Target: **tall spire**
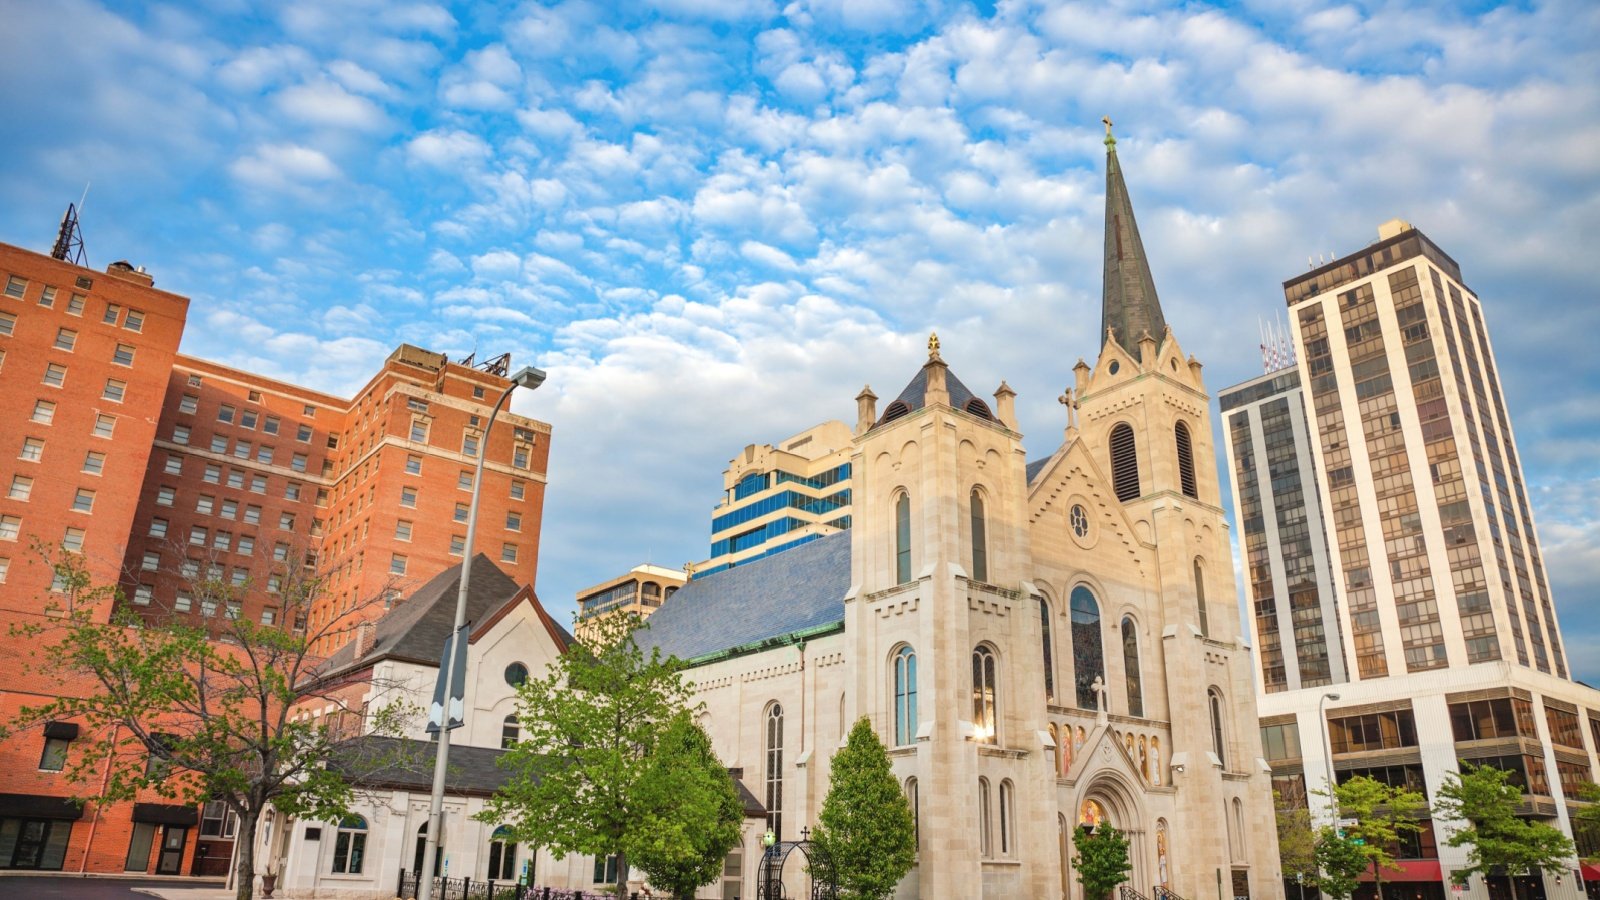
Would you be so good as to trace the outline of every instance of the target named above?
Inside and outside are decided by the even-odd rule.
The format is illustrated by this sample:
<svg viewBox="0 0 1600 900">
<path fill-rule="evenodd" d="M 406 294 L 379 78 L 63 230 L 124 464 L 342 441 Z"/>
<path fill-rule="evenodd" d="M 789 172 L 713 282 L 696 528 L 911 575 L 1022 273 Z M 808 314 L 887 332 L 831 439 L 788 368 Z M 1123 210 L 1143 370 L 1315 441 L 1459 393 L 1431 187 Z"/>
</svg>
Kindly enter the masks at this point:
<svg viewBox="0 0 1600 900">
<path fill-rule="evenodd" d="M 1164 341 L 1166 325 L 1146 256 L 1140 238 L 1127 188 L 1117 158 L 1111 120 L 1105 116 L 1107 159 L 1102 334 L 1109 329 L 1119 345 L 1130 352 L 1136 352 L 1138 341 L 1146 332 L 1158 342 Z"/>
</svg>

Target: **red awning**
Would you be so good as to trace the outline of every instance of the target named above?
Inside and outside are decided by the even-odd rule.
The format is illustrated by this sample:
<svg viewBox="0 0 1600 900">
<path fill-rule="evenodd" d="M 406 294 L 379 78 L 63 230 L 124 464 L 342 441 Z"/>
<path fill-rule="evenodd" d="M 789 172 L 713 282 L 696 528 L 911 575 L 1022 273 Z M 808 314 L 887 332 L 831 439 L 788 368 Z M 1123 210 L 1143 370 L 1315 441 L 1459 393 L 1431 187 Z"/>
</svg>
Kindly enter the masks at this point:
<svg viewBox="0 0 1600 900">
<path fill-rule="evenodd" d="M 1600 867 L 1589 863 L 1583 863 L 1580 868 L 1583 878 L 1587 881 L 1600 881 Z"/>
<path fill-rule="evenodd" d="M 1384 883 L 1417 882 L 1429 882 L 1438 883 L 1443 881 L 1441 866 L 1437 860 L 1400 860 L 1395 863 L 1399 869 L 1385 867 L 1381 872 Z M 1370 882 L 1374 880 L 1370 869 L 1359 878 L 1364 882 Z"/>
</svg>

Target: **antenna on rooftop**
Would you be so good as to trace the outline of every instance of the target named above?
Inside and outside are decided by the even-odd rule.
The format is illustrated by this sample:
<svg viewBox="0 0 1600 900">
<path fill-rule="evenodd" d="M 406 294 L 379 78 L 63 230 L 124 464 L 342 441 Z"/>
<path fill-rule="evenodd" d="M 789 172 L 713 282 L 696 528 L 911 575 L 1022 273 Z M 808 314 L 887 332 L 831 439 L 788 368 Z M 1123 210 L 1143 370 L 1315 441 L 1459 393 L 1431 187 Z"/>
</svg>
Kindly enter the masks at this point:
<svg viewBox="0 0 1600 900">
<path fill-rule="evenodd" d="M 80 215 L 86 200 L 89 185 L 87 182 L 78 204 L 69 203 L 60 224 L 57 237 L 51 253 L 53 258 L 69 262 L 81 266 L 86 266 L 86 254 L 81 232 Z"/>
</svg>

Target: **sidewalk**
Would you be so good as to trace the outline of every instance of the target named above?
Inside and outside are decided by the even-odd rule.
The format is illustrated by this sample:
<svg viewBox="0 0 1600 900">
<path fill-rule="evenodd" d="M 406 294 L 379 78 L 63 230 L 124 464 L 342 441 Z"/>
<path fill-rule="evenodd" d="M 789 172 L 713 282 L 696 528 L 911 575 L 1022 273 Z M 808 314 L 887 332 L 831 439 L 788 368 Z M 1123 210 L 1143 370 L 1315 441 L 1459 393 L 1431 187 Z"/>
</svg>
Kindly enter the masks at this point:
<svg viewBox="0 0 1600 900">
<path fill-rule="evenodd" d="M 237 892 L 219 887 L 174 887 L 163 886 L 159 887 L 133 887 L 134 892 L 166 900 L 233 900 Z"/>
</svg>

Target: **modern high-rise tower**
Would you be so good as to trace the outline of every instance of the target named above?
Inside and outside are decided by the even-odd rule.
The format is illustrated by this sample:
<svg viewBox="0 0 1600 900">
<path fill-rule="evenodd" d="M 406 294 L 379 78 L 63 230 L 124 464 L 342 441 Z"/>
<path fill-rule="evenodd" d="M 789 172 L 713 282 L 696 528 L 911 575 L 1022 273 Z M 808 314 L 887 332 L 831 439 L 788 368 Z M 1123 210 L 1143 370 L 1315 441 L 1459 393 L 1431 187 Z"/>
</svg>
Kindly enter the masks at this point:
<svg viewBox="0 0 1600 900">
<path fill-rule="evenodd" d="M 1582 783 L 1593 781 L 1600 737 L 1600 692 L 1571 680 L 1515 443 L 1479 299 L 1464 283 L 1459 265 L 1418 229 L 1397 219 L 1380 226 L 1378 242 L 1284 283 L 1298 362 L 1220 393 L 1261 680 L 1259 703 L 1264 748 L 1280 795 L 1309 802 L 1318 818 L 1327 811 L 1318 791 L 1359 774 L 1422 791 L 1432 801 L 1447 776 L 1468 764 L 1506 768 L 1524 792 L 1524 812 L 1570 831 L 1569 807 Z M 1450 870 L 1465 864 L 1464 850 L 1446 847 L 1427 820 L 1422 834 L 1401 849 L 1403 871 L 1384 875 L 1406 895 L 1442 900 Z M 1570 881 L 1527 879 L 1543 897 L 1576 896 L 1585 878 L 1600 877 L 1600 870 L 1584 865 Z M 1504 877 L 1475 879 L 1468 892 L 1480 899 L 1510 889 Z"/>
</svg>

